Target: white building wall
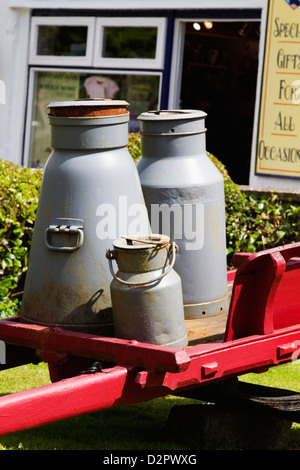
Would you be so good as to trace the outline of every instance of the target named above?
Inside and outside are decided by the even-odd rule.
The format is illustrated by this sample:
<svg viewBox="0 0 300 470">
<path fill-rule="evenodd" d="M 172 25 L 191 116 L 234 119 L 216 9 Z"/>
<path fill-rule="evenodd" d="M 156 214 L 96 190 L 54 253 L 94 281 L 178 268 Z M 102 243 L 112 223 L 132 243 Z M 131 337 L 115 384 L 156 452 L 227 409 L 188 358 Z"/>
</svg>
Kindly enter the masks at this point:
<svg viewBox="0 0 300 470">
<path fill-rule="evenodd" d="M 5 99 L 0 97 L 0 158 L 8 160 L 17 163 L 21 163 L 22 156 L 23 134 L 26 99 L 28 64 L 27 60 L 29 31 L 30 10 L 21 8 L 17 10 L 10 8 L 10 0 L 1 0 L 0 5 L 0 28 L 1 32 L 0 47 L 0 71 L 1 89 L 5 88 Z"/>
</svg>

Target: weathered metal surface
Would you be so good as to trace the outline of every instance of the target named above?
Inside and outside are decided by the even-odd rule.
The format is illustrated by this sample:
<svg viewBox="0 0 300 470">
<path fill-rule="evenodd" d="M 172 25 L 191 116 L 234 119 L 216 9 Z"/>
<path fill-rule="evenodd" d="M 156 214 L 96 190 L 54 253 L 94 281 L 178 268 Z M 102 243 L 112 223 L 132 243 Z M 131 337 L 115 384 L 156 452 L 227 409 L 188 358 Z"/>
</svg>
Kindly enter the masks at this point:
<svg viewBox="0 0 300 470">
<path fill-rule="evenodd" d="M 152 235 L 141 238 L 143 240 L 147 238 L 148 244 L 140 241 L 129 241 L 124 238 L 119 239 L 114 242 L 114 249 L 108 252 L 108 258 L 114 278 L 111 284 L 111 293 L 115 335 L 120 338 L 133 339 L 143 342 L 179 348 L 187 346 L 188 340 L 185 326 L 181 282 L 180 278 L 173 268 L 176 257 L 176 246 L 174 242 L 170 243 L 170 238 L 162 235 Z M 118 268 L 117 273 L 113 273 L 112 258 L 116 261 Z M 153 238 L 155 244 L 150 244 Z M 161 244 L 157 244 L 160 238 Z"/>
<path fill-rule="evenodd" d="M 173 111 L 156 111 L 140 114 L 142 157 L 137 165 L 153 233 L 167 234 L 178 245 L 179 251 L 175 265 L 175 271 L 180 275 L 182 282 L 185 319 L 197 318 L 228 310 L 228 296 L 226 274 L 226 244 L 225 221 L 224 184 L 222 175 L 207 156 L 205 145 L 205 112 L 190 110 Z"/>
<path fill-rule="evenodd" d="M 128 109 L 127 103 L 122 100 L 107 100 L 87 99 L 85 100 L 80 100 L 60 102 L 52 103 L 49 114 L 50 116 L 63 117 L 76 117 L 93 118 L 101 116 L 112 116 L 123 114 L 127 114 Z"/>
<path fill-rule="evenodd" d="M 48 160 L 44 171 L 22 302 L 21 316 L 22 320 L 47 326 L 59 326 L 80 331 L 96 331 L 102 334 L 113 335 L 113 325 L 110 292 L 110 283 L 112 279 L 105 255 L 107 249 L 119 235 L 119 231 L 127 233 L 130 220 L 127 209 L 138 206 L 143 221 L 149 225 L 147 213 L 136 167 L 127 149 L 129 116 L 126 102 L 81 100 L 74 102 L 50 103 L 51 142 L 54 149 Z M 91 109 L 100 116 L 90 117 Z M 126 207 L 120 205 L 120 200 L 125 200 Z"/>
</svg>

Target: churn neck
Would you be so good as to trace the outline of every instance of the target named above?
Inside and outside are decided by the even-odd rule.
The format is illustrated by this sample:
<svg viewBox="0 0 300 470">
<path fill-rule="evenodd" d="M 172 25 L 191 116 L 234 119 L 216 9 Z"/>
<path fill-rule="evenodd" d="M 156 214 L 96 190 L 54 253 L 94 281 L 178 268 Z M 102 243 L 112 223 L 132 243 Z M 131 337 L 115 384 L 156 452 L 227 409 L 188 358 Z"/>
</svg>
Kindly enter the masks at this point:
<svg viewBox="0 0 300 470">
<path fill-rule="evenodd" d="M 151 157 L 156 155 L 173 156 L 185 154 L 188 146 L 190 154 L 205 152 L 205 137 L 206 131 L 205 124 L 206 112 L 195 110 L 161 110 L 159 111 L 151 111 L 143 113 L 139 116 L 141 137 L 142 155 Z"/>
</svg>

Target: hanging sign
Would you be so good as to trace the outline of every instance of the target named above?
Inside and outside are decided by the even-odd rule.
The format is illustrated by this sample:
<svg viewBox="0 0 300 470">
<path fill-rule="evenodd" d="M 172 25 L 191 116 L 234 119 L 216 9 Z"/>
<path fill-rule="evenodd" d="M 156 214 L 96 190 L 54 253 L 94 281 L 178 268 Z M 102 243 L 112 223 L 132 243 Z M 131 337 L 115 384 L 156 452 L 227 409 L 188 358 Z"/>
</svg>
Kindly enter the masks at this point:
<svg viewBox="0 0 300 470">
<path fill-rule="evenodd" d="M 259 114 L 259 123 L 256 153 L 256 174 L 285 177 L 300 178 L 300 0 L 269 0 L 265 50 L 260 109 Z"/>
</svg>

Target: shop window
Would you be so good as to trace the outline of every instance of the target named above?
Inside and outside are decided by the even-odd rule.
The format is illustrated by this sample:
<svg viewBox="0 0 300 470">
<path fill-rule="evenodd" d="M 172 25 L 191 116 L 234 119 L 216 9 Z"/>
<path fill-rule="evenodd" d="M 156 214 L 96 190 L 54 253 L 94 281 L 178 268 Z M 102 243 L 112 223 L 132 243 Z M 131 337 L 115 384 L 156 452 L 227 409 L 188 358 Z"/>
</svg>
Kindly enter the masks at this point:
<svg viewBox="0 0 300 470">
<path fill-rule="evenodd" d="M 31 64 L 72 65 L 91 65 L 93 50 L 93 42 L 95 18 L 78 18 L 59 17 L 55 18 L 41 17 L 34 17 L 32 20 L 30 49 L 30 56 L 29 60 Z"/>
<path fill-rule="evenodd" d="M 155 72 L 122 71 L 76 70 L 72 71 L 66 70 L 41 69 L 35 68 L 31 70 L 29 87 L 30 91 L 28 114 L 28 125 L 26 140 L 27 165 L 31 167 L 43 167 L 51 151 L 50 142 L 50 129 L 47 116 L 47 105 L 54 101 L 65 101 L 90 98 L 111 99 L 119 99 L 126 100 L 129 104 L 130 117 L 129 132 L 135 132 L 139 130 L 137 118 L 142 112 L 159 108 L 159 101 L 161 81 L 161 73 Z"/>
<path fill-rule="evenodd" d="M 98 18 L 96 24 L 95 54 L 94 65 L 101 66 L 135 68 L 152 68 L 159 69 L 163 68 L 163 63 L 166 29 L 166 20 L 162 18 Z"/>
</svg>

